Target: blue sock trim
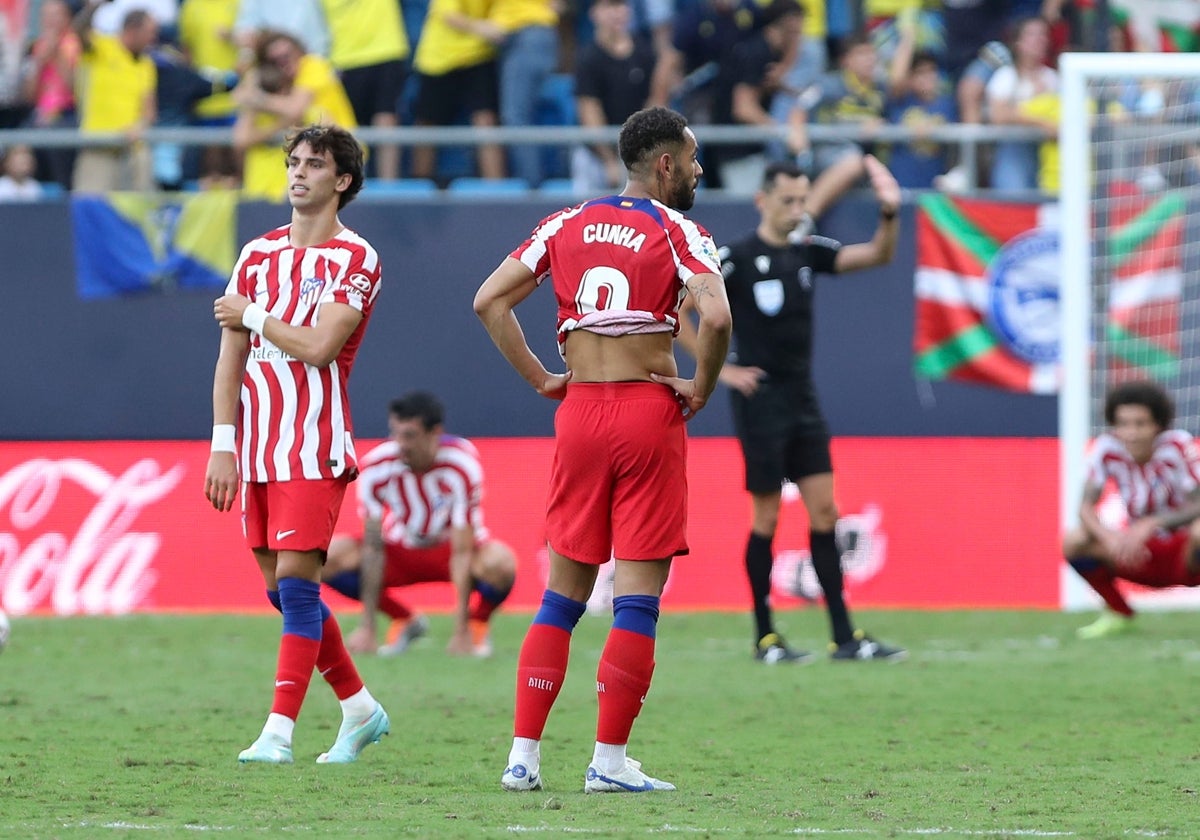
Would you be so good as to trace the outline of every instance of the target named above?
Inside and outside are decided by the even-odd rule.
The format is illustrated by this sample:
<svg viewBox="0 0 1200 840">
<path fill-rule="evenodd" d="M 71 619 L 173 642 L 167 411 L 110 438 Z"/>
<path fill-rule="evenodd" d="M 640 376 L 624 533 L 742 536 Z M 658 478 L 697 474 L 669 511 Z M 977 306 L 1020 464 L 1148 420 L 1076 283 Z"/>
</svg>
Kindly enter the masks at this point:
<svg viewBox="0 0 1200 840">
<path fill-rule="evenodd" d="M 361 600 L 361 578 L 358 570 L 349 570 L 338 573 L 324 582 L 338 593 L 355 600 Z"/>
<path fill-rule="evenodd" d="M 282 613 L 282 606 L 280 596 L 277 590 L 266 590 L 268 600 L 276 610 Z M 320 604 L 321 610 L 322 624 L 332 613 L 323 601 Z"/>
<path fill-rule="evenodd" d="M 511 586 L 504 589 L 500 589 L 482 580 L 475 580 L 473 587 L 475 591 L 479 593 L 484 600 L 493 606 L 497 606 L 501 605 L 511 592 Z"/>
<path fill-rule="evenodd" d="M 283 633 L 296 635 L 316 641 L 321 641 L 323 618 L 319 584 L 298 578 L 282 578 L 278 582 L 283 618 Z"/>
<path fill-rule="evenodd" d="M 1084 575 L 1099 568 L 1102 564 L 1096 559 L 1088 557 L 1082 557 L 1069 560 L 1069 564 L 1078 574 Z"/>
<path fill-rule="evenodd" d="M 544 624 L 557 627 L 571 633 L 586 610 L 586 603 L 573 600 L 554 592 L 547 590 L 543 595 L 541 605 L 533 620 L 532 624 Z"/>
<path fill-rule="evenodd" d="M 660 611 L 660 597 L 646 595 L 627 595 L 615 597 L 613 601 L 614 620 L 612 625 L 614 629 L 621 629 L 647 636 L 653 640 L 656 636 L 656 626 Z"/>
</svg>

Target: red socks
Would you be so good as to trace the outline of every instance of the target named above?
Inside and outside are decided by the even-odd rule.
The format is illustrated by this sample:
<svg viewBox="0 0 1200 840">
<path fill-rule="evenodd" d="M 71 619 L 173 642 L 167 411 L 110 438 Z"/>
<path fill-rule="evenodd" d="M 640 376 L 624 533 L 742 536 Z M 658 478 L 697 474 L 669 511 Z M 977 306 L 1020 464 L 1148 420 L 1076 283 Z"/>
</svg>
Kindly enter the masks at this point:
<svg viewBox="0 0 1200 840">
<path fill-rule="evenodd" d="M 1101 565 L 1085 570 L 1081 570 L 1078 565 L 1072 564 L 1084 579 L 1102 598 L 1109 608 L 1121 615 L 1128 617 L 1133 616 L 1133 611 L 1128 603 L 1120 593 L 1115 584 L 1116 578 L 1111 570 Z"/>
<path fill-rule="evenodd" d="M 551 708 L 561 689 L 568 662 L 571 634 L 566 630 L 550 624 L 533 623 L 527 633 L 520 652 L 517 671 L 516 702 L 514 721 L 514 737 L 540 740 Z"/>
<path fill-rule="evenodd" d="M 491 602 L 485 598 L 478 592 L 472 592 L 469 607 L 469 620 L 474 621 L 487 622 L 495 611 L 499 605 Z"/>
<path fill-rule="evenodd" d="M 321 641 L 286 632 L 281 638 L 276 672 L 274 698 L 271 712 L 282 715 L 295 721 L 298 717 L 321 645 Z"/>
<path fill-rule="evenodd" d="M 412 612 L 406 605 L 392 597 L 385 588 L 380 591 L 378 602 L 378 609 L 392 620 L 399 621 L 408 620 L 413 616 Z"/>
<path fill-rule="evenodd" d="M 317 669 L 334 691 L 339 700 L 344 700 L 360 691 L 364 685 L 349 653 L 345 646 L 337 619 L 331 614 L 325 618 L 322 627 L 322 638 L 316 662 Z"/>
<path fill-rule="evenodd" d="M 613 626 L 610 632 L 598 665 L 597 682 L 599 710 L 596 740 L 601 743 L 619 745 L 628 743 L 630 732 L 650 686 L 654 665 L 655 637 Z"/>
</svg>

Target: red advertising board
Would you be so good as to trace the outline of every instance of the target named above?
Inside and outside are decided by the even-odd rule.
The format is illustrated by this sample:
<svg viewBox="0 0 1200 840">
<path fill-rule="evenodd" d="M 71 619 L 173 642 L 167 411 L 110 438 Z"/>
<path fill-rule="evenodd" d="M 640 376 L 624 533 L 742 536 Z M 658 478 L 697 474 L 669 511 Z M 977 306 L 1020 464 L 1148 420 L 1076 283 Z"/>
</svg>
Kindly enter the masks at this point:
<svg viewBox="0 0 1200 840">
<path fill-rule="evenodd" d="M 202 496 L 208 444 L 188 442 L 68 442 L 0 443 L 0 605 L 10 613 L 117 614 L 138 611 L 246 611 L 267 609 L 257 569 L 242 539 L 239 513 L 215 513 Z M 1060 602 L 1057 542 L 1057 441 L 1053 439 L 845 438 L 834 442 L 848 598 L 855 607 L 1058 607 Z M 749 600 L 742 559 L 750 514 L 735 440 L 700 437 L 690 442 L 689 556 L 677 560 L 663 605 L 668 609 L 744 610 Z M 491 532 L 515 547 L 521 566 L 508 608 L 533 609 L 539 600 L 546 573 L 542 510 L 553 442 L 546 439 L 476 439 L 487 474 L 485 513 Z M 811 570 L 807 565 L 807 534 L 802 503 L 785 489 L 785 504 L 775 547 L 777 603 L 815 593 Z M 414 606 L 435 611 L 451 606 L 449 584 L 426 584 L 405 596 Z M 350 493 L 339 528 L 351 532 L 359 526 Z M 328 592 L 330 603 L 344 609 L 350 604 Z"/>
</svg>

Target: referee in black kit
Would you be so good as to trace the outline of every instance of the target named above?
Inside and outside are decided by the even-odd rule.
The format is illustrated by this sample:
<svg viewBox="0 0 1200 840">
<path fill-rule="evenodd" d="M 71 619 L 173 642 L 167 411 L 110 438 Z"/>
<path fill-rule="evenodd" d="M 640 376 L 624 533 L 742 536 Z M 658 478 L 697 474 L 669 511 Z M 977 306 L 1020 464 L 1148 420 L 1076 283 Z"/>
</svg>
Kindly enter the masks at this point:
<svg viewBox="0 0 1200 840">
<path fill-rule="evenodd" d="M 719 379 L 731 388 L 734 423 L 745 461 L 745 485 L 753 499 L 753 520 L 744 558 L 751 589 L 756 628 L 755 658 L 768 664 L 811 661 L 810 653 L 790 648 L 774 629 L 769 601 L 774 537 L 779 517 L 783 481 L 792 480 L 798 487 L 809 517 L 811 562 L 823 592 L 832 630 L 831 658 L 840 661 L 904 659 L 907 651 L 880 643 L 853 627 L 843 596 L 843 573 L 834 531 L 837 520 L 829 432 L 817 399 L 811 371 L 815 274 L 839 274 L 889 263 L 895 250 L 901 190 L 889 171 L 871 155 L 863 158 L 864 169 L 879 203 L 879 224 L 871 241 L 848 245 L 818 235 L 796 238 L 795 233 L 804 218 L 810 179 L 792 162 L 770 163 L 754 200 L 761 218 L 754 233 L 719 251 L 733 317 L 734 361 L 727 361 Z M 689 353 L 695 348 L 695 329 L 691 317 L 681 317 L 680 343 Z"/>
</svg>

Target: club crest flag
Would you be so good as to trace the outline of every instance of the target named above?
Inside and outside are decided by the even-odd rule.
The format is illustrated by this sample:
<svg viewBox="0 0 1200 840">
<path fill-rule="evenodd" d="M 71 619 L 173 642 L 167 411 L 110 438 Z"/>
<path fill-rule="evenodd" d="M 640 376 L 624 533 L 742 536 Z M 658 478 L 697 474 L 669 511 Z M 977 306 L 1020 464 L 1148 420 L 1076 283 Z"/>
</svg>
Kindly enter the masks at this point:
<svg viewBox="0 0 1200 840">
<path fill-rule="evenodd" d="M 990 202 L 927 193 L 919 199 L 917 218 L 917 266 L 915 276 L 914 374 L 922 379 L 976 382 L 1022 392 L 1053 393 L 1058 389 L 1059 318 L 1058 301 L 1059 255 L 1056 205 Z"/>
<path fill-rule="evenodd" d="M 914 372 L 920 378 L 961 380 L 1032 393 L 1054 393 L 1058 386 L 1060 265 L 1057 205 L 989 202 L 931 194 L 920 197 L 917 218 L 916 323 L 914 333 Z M 1146 195 L 1134 185 L 1113 185 L 1105 203 L 1104 236 L 1097 238 L 1091 260 L 1094 284 L 1105 290 L 1103 323 L 1095 324 L 1097 365 L 1104 366 L 1109 383 L 1134 378 L 1168 379 L 1178 374 L 1180 361 L 1180 304 L 1183 286 L 1182 251 L 1186 203 L 1178 193 Z"/>
<path fill-rule="evenodd" d="M 170 290 L 177 288 L 224 288 L 235 264 L 237 252 L 236 231 L 237 191 L 222 190 L 188 194 L 109 193 L 103 196 L 72 196 L 71 209 L 79 297 L 87 299 Z"/>
</svg>

